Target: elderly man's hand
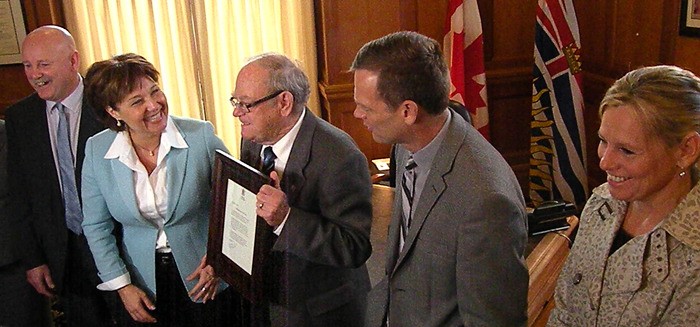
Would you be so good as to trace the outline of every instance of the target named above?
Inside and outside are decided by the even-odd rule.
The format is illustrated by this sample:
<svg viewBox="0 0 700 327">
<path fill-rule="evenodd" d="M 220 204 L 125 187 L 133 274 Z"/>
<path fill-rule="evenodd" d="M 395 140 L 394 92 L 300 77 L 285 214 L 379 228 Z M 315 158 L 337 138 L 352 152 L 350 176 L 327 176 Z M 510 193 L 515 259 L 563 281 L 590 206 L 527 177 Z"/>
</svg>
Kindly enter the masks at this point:
<svg viewBox="0 0 700 327">
<path fill-rule="evenodd" d="M 257 208 L 256 213 L 267 222 L 267 224 L 276 229 L 284 220 L 287 216 L 290 210 L 287 200 L 286 194 L 281 189 L 279 175 L 274 171 L 269 175 L 273 182 L 273 185 L 263 185 L 260 189 L 256 197 L 257 203 Z"/>
</svg>

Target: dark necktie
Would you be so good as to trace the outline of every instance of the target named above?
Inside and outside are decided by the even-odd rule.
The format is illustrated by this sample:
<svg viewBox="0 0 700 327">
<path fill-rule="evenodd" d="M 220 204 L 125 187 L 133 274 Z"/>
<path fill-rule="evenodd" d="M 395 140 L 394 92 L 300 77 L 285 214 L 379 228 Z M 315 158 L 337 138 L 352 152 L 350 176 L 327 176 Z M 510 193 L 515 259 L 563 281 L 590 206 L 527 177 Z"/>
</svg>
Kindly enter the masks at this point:
<svg viewBox="0 0 700 327">
<path fill-rule="evenodd" d="M 62 186 L 62 190 L 65 212 L 66 225 L 70 230 L 79 235 L 82 233 L 81 223 L 83 219 L 79 200 L 77 190 L 75 177 L 74 160 L 71 148 L 68 118 L 66 117 L 65 106 L 58 102 L 54 107 L 58 110 L 59 120 L 57 131 L 56 148 L 58 158 L 59 168 Z"/>
<path fill-rule="evenodd" d="M 264 175 L 269 176 L 272 171 L 274 171 L 275 164 L 275 160 L 277 157 L 274 153 L 271 146 L 267 146 L 263 151 L 263 154 L 261 171 Z"/>
<path fill-rule="evenodd" d="M 400 223 L 401 231 L 400 249 L 402 249 L 406 239 L 411 222 L 411 215 L 415 189 L 415 169 L 417 165 L 411 156 L 407 162 L 405 171 L 404 172 L 402 180 L 402 187 L 403 215 Z"/>
</svg>

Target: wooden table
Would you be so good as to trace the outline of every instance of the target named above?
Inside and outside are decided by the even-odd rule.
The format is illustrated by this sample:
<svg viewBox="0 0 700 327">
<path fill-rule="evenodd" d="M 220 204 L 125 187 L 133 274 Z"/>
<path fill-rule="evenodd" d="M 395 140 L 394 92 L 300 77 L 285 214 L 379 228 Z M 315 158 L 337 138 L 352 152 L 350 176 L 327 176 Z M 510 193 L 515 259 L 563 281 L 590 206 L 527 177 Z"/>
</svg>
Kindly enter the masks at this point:
<svg viewBox="0 0 700 327">
<path fill-rule="evenodd" d="M 540 235 L 529 238 L 526 250 L 526 263 L 530 274 L 528 298 L 528 326 L 544 326 L 549 316 L 549 312 L 553 306 L 553 294 L 557 279 L 569 250 L 569 239 L 578 226 L 578 219 L 572 216 L 567 219 L 571 226 L 567 230 Z M 394 188 L 382 185 L 373 184 L 372 202 L 373 206 L 373 220 L 371 234 L 371 240 L 373 251 L 367 263 L 372 285 L 376 285 L 384 274 L 385 251 L 387 246 L 387 235 L 392 211 L 394 195 Z"/>
</svg>

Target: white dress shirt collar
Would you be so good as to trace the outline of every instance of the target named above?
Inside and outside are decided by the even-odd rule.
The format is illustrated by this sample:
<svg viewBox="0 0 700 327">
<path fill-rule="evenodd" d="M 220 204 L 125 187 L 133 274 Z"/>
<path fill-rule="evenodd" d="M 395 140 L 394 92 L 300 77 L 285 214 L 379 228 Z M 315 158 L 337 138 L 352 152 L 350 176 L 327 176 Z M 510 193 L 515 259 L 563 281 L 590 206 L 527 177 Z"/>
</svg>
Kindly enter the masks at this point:
<svg viewBox="0 0 700 327">
<path fill-rule="evenodd" d="M 166 156 L 172 148 L 188 148 L 187 144 L 179 131 L 173 122 L 172 118 L 168 117 L 166 128 L 161 135 L 161 142 L 159 148 L 156 168 L 149 175 L 143 165 L 139 160 L 131 143 L 128 131 L 122 131 L 118 133 L 104 157 L 106 159 L 117 159 L 129 168 L 132 172 L 131 176 L 133 180 L 136 205 L 141 216 L 155 226 L 158 230 L 155 247 L 155 251 L 162 252 L 171 252 L 164 228 L 168 205 L 168 192 L 167 185 L 168 173 Z M 127 273 L 97 286 L 99 290 L 113 291 L 131 283 L 130 275 Z"/>
<path fill-rule="evenodd" d="M 156 249 L 168 252 L 167 237 L 164 230 L 165 219 L 167 215 L 168 201 L 168 191 L 167 187 L 168 169 L 165 158 L 172 148 L 188 148 L 187 144 L 179 131 L 173 122 L 172 118 L 168 116 L 168 122 L 164 131 L 161 135 L 161 139 L 155 168 L 149 175 L 146 169 L 137 156 L 127 130 L 118 133 L 104 157 L 106 159 L 117 159 L 133 171 L 132 176 L 134 183 L 136 198 L 136 205 L 142 216 L 158 227 L 158 233 Z"/>
<path fill-rule="evenodd" d="M 82 107 L 82 102 L 84 90 L 83 78 L 79 74 L 79 82 L 76 88 L 69 96 L 62 100 L 60 102 L 66 107 L 70 114 L 79 114 Z M 52 109 L 57 102 L 46 100 L 46 106 L 47 110 Z"/>
<path fill-rule="evenodd" d="M 127 162 L 121 159 L 123 156 L 125 160 L 134 161 L 138 161 L 138 159 L 131 143 L 131 140 L 127 131 L 122 131 L 118 133 L 104 157 L 106 159 L 114 159 L 118 158 L 128 166 Z M 178 148 L 189 148 L 183 137 L 173 122 L 172 118 L 168 116 L 168 121 L 165 129 L 161 136 L 161 140 L 158 153 L 159 153 L 157 163 L 158 165 L 169 151 L 171 147 Z"/>
<path fill-rule="evenodd" d="M 280 182 L 283 178 L 284 172 L 289 159 L 294 142 L 300 130 L 301 125 L 305 116 L 306 110 L 303 110 L 302 113 L 295 124 L 290 131 L 274 144 L 272 146 L 273 151 L 277 157 L 275 161 L 275 170 L 278 174 Z M 273 232 L 277 235 L 279 235 L 284 227 L 290 211 L 288 211 L 283 221 Z M 262 151 L 268 146 L 262 146 L 260 155 L 261 159 L 263 156 Z"/>
<path fill-rule="evenodd" d="M 295 139 L 298 134 L 303 120 L 305 116 L 306 110 L 303 110 L 302 113 L 295 124 L 290 131 L 286 134 L 278 141 L 272 145 L 272 149 L 277 157 L 275 161 L 275 170 L 280 177 L 280 181 L 283 177 L 283 174 L 290 156 L 292 147 L 293 147 Z M 260 157 L 262 158 L 262 152 L 266 146 L 261 147 Z"/>
</svg>

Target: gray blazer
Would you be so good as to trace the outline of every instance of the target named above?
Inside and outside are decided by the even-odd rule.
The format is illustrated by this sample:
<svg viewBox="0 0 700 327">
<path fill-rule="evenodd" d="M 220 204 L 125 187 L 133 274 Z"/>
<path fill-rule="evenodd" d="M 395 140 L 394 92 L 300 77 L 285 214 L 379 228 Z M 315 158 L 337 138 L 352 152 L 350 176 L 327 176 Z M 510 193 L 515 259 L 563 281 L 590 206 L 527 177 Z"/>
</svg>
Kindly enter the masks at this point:
<svg viewBox="0 0 700 327">
<path fill-rule="evenodd" d="M 371 253 L 369 237 L 372 217 L 371 202 L 371 183 L 366 159 L 349 136 L 342 131 L 317 117 L 307 109 L 299 132 L 293 144 L 280 186 L 287 196 L 291 210 L 283 229 L 273 246 L 271 262 L 273 266 L 272 294 L 273 302 L 273 325 L 298 326 L 357 326 L 362 324 L 365 310 L 365 297 L 370 287 L 368 272 L 365 263 Z M 242 143 L 241 159 L 255 168 L 259 166 L 261 145 L 246 141 Z"/>
<path fill-rule="evenodd" d="M 511 169 L 502 157 L 477 131 L 453 113 L 446 137 L 437 153 L 416 208 L 410 231 L 402 252 L 398 253 L 399 225 L 402 209 L 401 193 L 397 192 L 387 245 L 385 277 L 369 294 L 368 326 L 381 326 L 387 319 L 394 326 L 520 326 L 526 323 L 528 272 L 524 262 L 523 254 L 526 243 L 526 214 L 521 189 Z M 409 152 L 399 145 L 397 152 L 397 176 L 402 176 Z"/>
</svg>

